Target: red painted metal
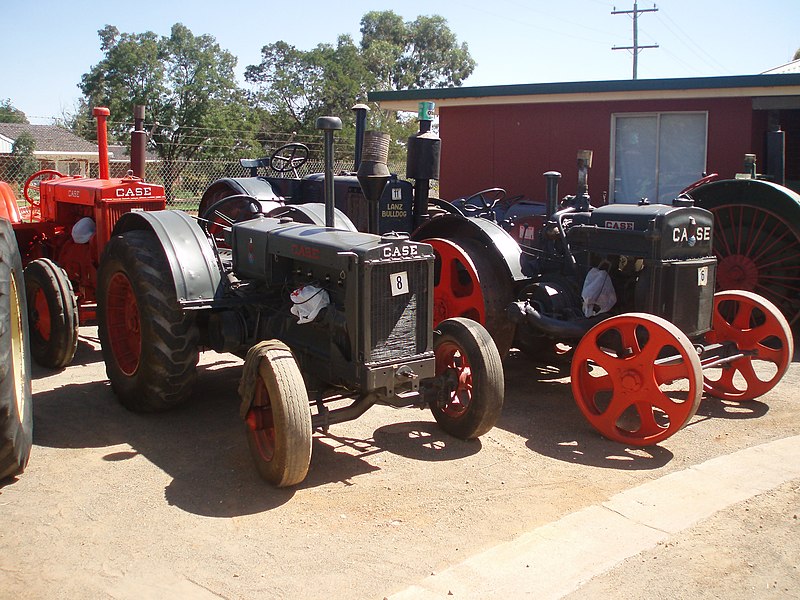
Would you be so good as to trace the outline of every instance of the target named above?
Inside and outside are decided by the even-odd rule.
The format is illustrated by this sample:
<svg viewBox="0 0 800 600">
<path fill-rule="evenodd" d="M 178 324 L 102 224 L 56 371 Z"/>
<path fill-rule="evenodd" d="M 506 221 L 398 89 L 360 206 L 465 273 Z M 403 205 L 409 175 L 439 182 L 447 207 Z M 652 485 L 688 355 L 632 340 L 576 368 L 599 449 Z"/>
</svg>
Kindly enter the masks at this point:
<svg viewBox="0 0 800 600">
<path fill-rule="evenodd" d="M 474 263 L 461 247 L 449 240 L 437 238 L 423 240 L 432 246 L 437 257 L 434 284 L 434 326 L 447 318 L 456 317 L 467 317 L 482 324 L 486 324 L 485 300 Z"/>
<path fill-rule="evenodd" d="M 105 107 L 94 107 L 93 114 L 97 120 L 97 130 L 99 161 L 99 178 L 105 180 L 109 179 L 108 145 L 106 119 L 110 114 L 110 110 Z"/>
<path fill-rule="evenodd" d="M 472 371 L 467 357 L 463 350 L 456 344 L 452 342 L 444 342 L 437 347 L 435 355 L 435 370 L 437 377 L 449 371 L 455 372 L 457 379 L 457 384 L 450 394 L 449 400 L 442 408 L 442 412 L 452 418 L 458 418 L 466 413 L 472 401 Z"/>
<path fill-rule="evenodd" d="M 704 389 L 712 396 L 726 400 L 738 401 L 751 400 L 768 392 L 778 383 L 788 368 L 794 353 L 793 338 L 786 318 L 772 303 L 753 293 L 744 291 L 725 291 L 715 294 L 712 330 L 706 336 L 706 343 L 716 343 L 735 342 L 737 352 L 743 355 L 720 369 L 707 369 L 704 374 Z M 754 365 L 759 363 L 766 367 L 756 372 Z"/>
<path fill-rule="evenodd" d="M 134 374 L 139 367 L 142 349 L 141 324 L 137 301 L 131 284 L 126 275 L 118 272 L 111 278 L 107 294 L 107 320 L 112 353 L 115 358 L 120 369 L 124 374 L 130 376 Z"/>
<path fill-rule="evenodd" d="M 571 370 L 571 385 L 578 407 L 590 423 L 606 438 L 630 445 L 643 446 L 655 444 L 674 434 L 693 417 L 700 403 L 702 388 L 702 372 L 698 355 L 688 338 L 674 325 L 663 319 L 648 314 L 630 313 L 610 318 L 593 327 L 581 340 L 575 350 Z"/>
<path fill-rule="evenodd" d="M 252 439 L 253 443 L 251 447 L 257 451 L 261 460 L 268 462 L 272 461 L 275 452 L 276 436 L 273 414 L 269 394 L 260 376 L 256 383 L 255 394 L 253 404 L 245 419 L 247 426 L 247 433 Z"/>
</svg>

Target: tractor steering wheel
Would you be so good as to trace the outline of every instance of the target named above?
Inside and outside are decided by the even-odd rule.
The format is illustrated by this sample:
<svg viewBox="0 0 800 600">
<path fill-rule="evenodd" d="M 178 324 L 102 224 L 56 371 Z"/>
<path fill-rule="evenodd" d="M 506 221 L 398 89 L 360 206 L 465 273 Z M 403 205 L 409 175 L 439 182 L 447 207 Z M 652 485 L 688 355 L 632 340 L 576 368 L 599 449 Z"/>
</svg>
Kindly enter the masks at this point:
<svg viewBox="0 0 800 600">
<path fill-rule="evenodd" d="M 495 187 L 483 190 L 472 195 L 463 200 L 462 210 L 468 215 L 487 216 L 492 215 L 494 207 L 506 198 L 507 193 L 504 189 Z M 479 205 L 476 201 L 480 201 Z"/>
<path fill-rule="evenodd" d="M 275 150 L 270 157 L 270 165 L 271 169 L 278 173 L 293 172 L 294 177 L 298 178 L 297 169 L 307 162 L 309 155 L 309 149 L 305 144 L 293 142 L 284 145 Z"/>
<path fill-rule="evenodd" d="M 198 216 L 201 226 L 205 232 L 217 242 L 218 246 L 228 247 L 223 236 L 224 231 L 229 230 L 234 223 L 251 219 L 263 211 L 260 202 L 251 196 L 240 194 L 225 197 L 213 203 Z"/>
<path fill-rule="evenodd" d="M 39 193 L 39 185 L 41 181 L 61 178 L 65 176 L 57 170 L 46 169 L 37 171 L 27 178 L 24 184 L 23 193 L 25 200 L 33 207 L 39 208 L 41 199 Z"/>
</svg>

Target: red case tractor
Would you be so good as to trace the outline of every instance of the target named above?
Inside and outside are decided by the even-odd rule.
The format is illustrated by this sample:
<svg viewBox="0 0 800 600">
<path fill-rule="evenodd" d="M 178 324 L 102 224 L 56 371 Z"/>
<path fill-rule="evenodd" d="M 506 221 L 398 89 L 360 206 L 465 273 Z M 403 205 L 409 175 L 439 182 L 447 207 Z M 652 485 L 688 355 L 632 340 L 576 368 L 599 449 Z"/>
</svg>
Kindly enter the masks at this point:
<svg viewBox="0 0 800 600">
<path fill-rule="evenodd" d="M 63 368 L 71 362 L 77 346 L 79 321 L 84 322 L 95 318 L 97 270 L 100 256 L 116 223 L 123 214 L 134 211 L 163 210 L 166 204 L 163 186 L 144 183 L 141 173 L 128 172 L 124 177 L 114 178 L 109 177 L 108 147 L 106 120 L 110 113 L 106 107 L 98 107 L 92 112 L 97 119 L 99 163 L 99 178 L 67 176 L 53 170 L 41 170 L 28 177 L 22 192 L 28 204 L 21 211 L 9 185 L 0 181 L 0 215 L 12 223 L 24 264 L 32 356 L 37 363 L 48 368 Z M 140 143 L 143 136 L 133 136 L 134 142 Z"/>
</svg>

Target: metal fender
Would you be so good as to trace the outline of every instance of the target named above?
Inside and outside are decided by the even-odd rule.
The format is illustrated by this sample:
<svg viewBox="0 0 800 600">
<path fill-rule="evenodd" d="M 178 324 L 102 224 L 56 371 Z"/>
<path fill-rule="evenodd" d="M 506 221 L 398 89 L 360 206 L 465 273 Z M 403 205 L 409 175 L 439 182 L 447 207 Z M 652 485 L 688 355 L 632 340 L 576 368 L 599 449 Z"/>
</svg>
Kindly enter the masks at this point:
<svg viewBox="0 0 800 600">
<path fill-rule="evenodd" d="M 9 184 L 0 180 L 0 217 L 14 224 L 17 224 L 21 222 L 21 217 L 16 198 Z"/>
<path fill-rule="evenodd" d="M 753 179 L 733 179 L 729 180 L 720 180 L 704 184 L 692 190 L 690 194 L 698 206 L 705 208 L 715 207 L 724 204 L 733 204 L 748 200 L 763 203 L 764 208 L 773 210 L 777 213 L 794 219 L 794 223 L 800 222 L 800 195 L 788 188 L 772 182 Z"/>
<path fill-rule="evenodd" d="M 299 223 L 304 223 L 325 226 L 325 205 L 322 203 L 308 203 L 304 204 L 279 206 L 265 214 L 270 217 L 289 217 Z M 343 212 L 334 207 L 334 228 L 353 232 L 358 231 L 356 227 L 348 217 Z"/>
<path fill-rule="evenodd" d="M 264 205 L 271 207 L 281 199 L 267 180 L 259 177 L 251 177 L 247 178 L 224 178 L 213 181 L 203 194 L 197 213 L 202 215 L 206 208 L 215 202 L 231 195 L 245 195 L 253 197 Z"/>
<path fill-rule="evenodd" d="M 183 211 L 166 210 L 164 211 L 133 212 L 124 214 L 115 226 L 112 236 L 135 230 L 150 230 L 157 236 L 169 263 L 178 301 L 184 306 L 204 305 L 213 300 L 220 287 L 221 277 L 219 266 L 207 237 L 194 219 Z"/>
<path fill-rule="evenodd" d="M 529 279 L 522 272 L 521 264 L 522 254 L 519 244 L 501 227 L 487 219 L 446 214 L 434 218 L 424 223 L 412 233 L 411 240 L 420 241 L 431 238 L 443 238 L 448 239 L 461 238 L 476 239 L 485 244 L 490 252 L 498 258 L 500 263 L 504 265 L 510 278 L 515 282 Z"/>
</svg>

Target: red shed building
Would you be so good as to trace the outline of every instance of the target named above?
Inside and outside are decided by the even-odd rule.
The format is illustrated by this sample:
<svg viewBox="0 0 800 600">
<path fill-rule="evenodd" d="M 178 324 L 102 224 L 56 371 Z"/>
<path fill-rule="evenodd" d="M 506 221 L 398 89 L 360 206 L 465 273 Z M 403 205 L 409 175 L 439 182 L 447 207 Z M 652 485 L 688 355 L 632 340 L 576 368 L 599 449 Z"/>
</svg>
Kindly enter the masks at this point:
<svg viewBox="0 0 800 600">
<path fill-rule="evenodd" d="M 435 101 L 439 119 L 439 132 L 442 142 L 440 197 L 450 200 L 488 187 L 502 186 L 510 194 L 542 199 L 544 192 L 544 171 L 562 171 L 562 193 L 573 193 L 577 177 L 576 152 L 581 149 L 594 152 L 589 189 L 596 204 L 605 196 L 609 202 L 636 202 L 644 196 L 652 201 L 669 201 L 685 186 L 711 171 L 729 179 L 743 171 L 744 154 L 757 154 L 759 172 L 769 173 L 778 181 L 785 174 L 785 185 L 800 190 L 800 73 L 717 77 L 558 83 L 375 92 L 369 94 L 369 100 L 378 102 L 383 109 L 416 111 L 419 101 Z"/>
</svg>

